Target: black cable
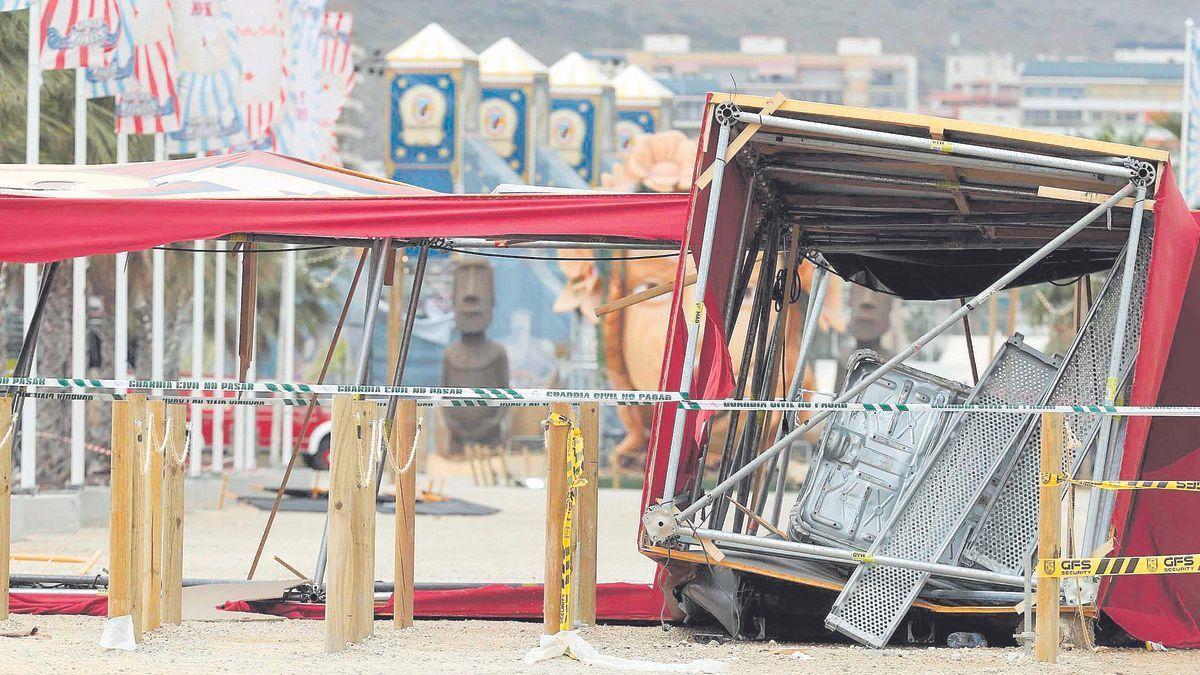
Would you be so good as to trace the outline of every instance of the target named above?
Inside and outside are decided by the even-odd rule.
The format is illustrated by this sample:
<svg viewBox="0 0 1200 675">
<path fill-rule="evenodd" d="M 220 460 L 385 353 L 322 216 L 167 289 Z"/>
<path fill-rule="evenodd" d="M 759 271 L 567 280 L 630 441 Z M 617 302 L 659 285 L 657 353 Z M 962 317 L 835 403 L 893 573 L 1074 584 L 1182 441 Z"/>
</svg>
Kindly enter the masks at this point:
<svg viewBox="0 0 1200 675">
<path fill-rule="evenodd" d="M 674 257 L 679 256 L 678 252 L 662 254 L 604 257 L 575 257 L 553 256 L 539 256 L 503 253 L 494 253 L 468 249 L 462 249 L 444 245 L 432 247 L 442 250 L 459 253 L 465 255 L 472 255 L 484 257 L 530 260 L 563 261 L 590 261 L 594 262 L 657 259 Z"/>
<path fill-rule="evenodd" d="M 232 254 L 244 252 L 236 248 L 224 249 L 215 249 L 173 246 L 164 246 L 153 247 L 154 250 L 158 250 L 178 252 L 209 253 L 227 253 Z M 303 251 L 326 250 L 340 247 L 336 245 L 311 245 L 309 246 L 298 246 L 290 248 L 255 248 L 252 252 L 259 253 L 271 253 L 293 251 Z"/>
</svg>

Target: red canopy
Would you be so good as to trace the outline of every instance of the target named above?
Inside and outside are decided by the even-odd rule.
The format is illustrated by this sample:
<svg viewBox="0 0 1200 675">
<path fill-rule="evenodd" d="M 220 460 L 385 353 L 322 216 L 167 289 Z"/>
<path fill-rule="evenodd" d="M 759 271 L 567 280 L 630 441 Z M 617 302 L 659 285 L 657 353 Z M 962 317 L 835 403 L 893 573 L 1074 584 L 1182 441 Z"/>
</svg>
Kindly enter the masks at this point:
<svg viewBox="0 0 1200 675">
<path fill-rule="evenodd" d="M 167 162 L 79 167 L 0 166 L 0 262 L 39 262 L 144 249 L 173 242 L 216 238 L 234 233 L 353 238 L 390 237 L 593 238 L 661 241 L 672 246 L 681 240 L 688 200 L 687 195 L 631 194 L 442 195 L 404 184 L 380 180 L 269 153 L 257 152 L 218 157 Z"/>
</svg>

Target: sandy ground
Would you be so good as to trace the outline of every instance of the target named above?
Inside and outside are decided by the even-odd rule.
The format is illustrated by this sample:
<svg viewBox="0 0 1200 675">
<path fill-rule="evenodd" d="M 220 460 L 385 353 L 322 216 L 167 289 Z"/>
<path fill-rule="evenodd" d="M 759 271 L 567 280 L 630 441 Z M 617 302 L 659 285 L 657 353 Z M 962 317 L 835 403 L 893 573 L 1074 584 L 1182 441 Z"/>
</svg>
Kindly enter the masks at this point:
<svg viewBox="0 0 1200 675">
<path fill-rule="evenodd" d="M 530 666 L 521 662 L 522 655 L 536 644 L 541 627 L 539 623 L 464 621 L 421 621 L 412 629 L 397 633 L 387 621 L 376 622 L 376 636 L 339 654 L 322 653 L 323 623 L 316 621 L 190 623 L 165 627 L 150 635 L 135 653 L 107 651 L 98 646 L 103 618 L 16 616 L 0 625 L 0 632 L 39 627 L 38 637 L 0 638 L 0 672 L 316 672 L 334 670 L 350 673 L 395 671 L 476 672 L 545 672 L 599 670 L 562 658 Z M 732 672 L 937 672 L 1192 672 L 1200 670 L 1200 655 L 1184 652 L 1152 653 L 1139 650 L 1067 651 L 1058 666 L 1043 666 L 1030 662 L 1019 649 L 948 650 L 911 647 L 877 651 L 855 646 L 734 642 L 700 644 L 687 627 L 601 626 L 584 630 L 585 637 L 604 653 L 629 658 L 674 662 L 705 658 L 724 662 Z M 446 491 L 454 496 L 502 509 L 497 515 L 478 517 L 418 517 L 417 582 L 466 581 L 540 582 L 543 556 L 544 493 L 516 488 L 481 488 L 452 481 Z M 267 513 L 238 503 L 220 510 L 188 512 L 185 530 L 185 576 L 244 578 Z M 636 490 L 600 490 L 600 580 L 643 582 L 651 578 L 654 565 L 635 551 L 633 539 L 640 495 Z M 282 513 L 277 521 L 258 579 L 289 577 L 270 557 L 277 555 L 306 571 L 312 567 L 324 514 Z M 34 536 L 13 544 L 13 551 L 89 556 L 97 548 L 107 553 L 107 528 L 87 528 L 75 534 Z M 379 551 L 390 550 L 395 518 L 378 515 Z M 391 579 L 391 555 L 378 556 L 377 579 Z M 17 563 L 13 571 L 38 571 L 43 564 Z M 55 565 L 52 570 L 70 573 L 72 565 Z"/>
</svg>

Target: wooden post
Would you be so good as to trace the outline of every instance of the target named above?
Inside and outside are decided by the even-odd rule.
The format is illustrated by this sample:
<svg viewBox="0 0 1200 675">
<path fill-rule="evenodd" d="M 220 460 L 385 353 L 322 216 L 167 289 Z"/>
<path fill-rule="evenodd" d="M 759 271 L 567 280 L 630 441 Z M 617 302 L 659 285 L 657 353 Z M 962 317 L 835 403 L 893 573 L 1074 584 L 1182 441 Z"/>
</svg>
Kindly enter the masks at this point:
<svg viewBox="0 0 1200 675">
<path fill-rule="evenodd" d="M 593 627 L 596 622 L 597 527 L 598 521 L 598 476 L 599 430 L 599 405 L 595 403 L 581 403 L 579 424 L 583 435 L 583 476 L 587 483 L 579 489 L 578 560 L 576 567 L 578 571 L 578 616 L 581 623 Z"/>
<path fill-rule="evenodd" d="M 149 501 L 143 476 L 146 459 L 148 429 L 146 425 L 147 401 L 144 394 L 130 394 L 127 398 L 130 404 L 133 439 L 131 451 L 132 462 L 131 466 L 132 498 L 128 503 L 131 514 L 130 557 L 130 592 L 131 600 L 129 611 L 134 623 L 135 638 L 140 642 L 141 632 L 145 629 L 144 616 L 146 580 L 149 567 L 148 534 L 148 512 Z"/>
<path fill-rule="evenodd" d="M 110 546 L 108 604 L 108 618 L 133 614 L 134 597 L 132 581 L 133 573 L 133 512 L 132 508 L 135 486 L 137 454 L 134 403 L 128 400 L 112 402 L 112 420 L 110 478 Z M 135 627 L 139 619 L 135 616 Z"/>
<path fill-rule="evenodd" d="M 401 629 L 413 626 L 415 569 L 415 531 L 416 461 L 415 456 L 410 467 L 401 474 L 395 476 L 396 510 L 395 543 L 394 615 L 394 628 Z M 403 468 L 416 437 L 417 408 L 415 400 L 398 400 L 394 423 L 391 450 L 397 465 Z"/>
<path fill-rule="evenodd" d="M 374 549 L 374 459 L 371 453 L 371 422 L 379 416 L 379 404 L 357 400 L 348 395 L 334 396 L 328 516 L 328 583 L 326 590 L 325 651 L 342 651 L 348 643 L 359 641 L 373 633 Z"/>
<path fill-rule="evenodd" d="M 145 445 L 148 456 L 142 465 L 143 473 L 141 477 L 146 503 L 144 511 L 145 533 L 143 556 L 144 590 L 143 621 L 142 630 L 153 631 L 161 625 L 162 591 L 163 524 L 163 455 L 160 451 L 165 439 L 166 415 L 166 404 L 161 399 L 147 402 L 147 427 L 150 434 Z"/>
<path fill-rule="evenodd" d="M 546 458 L 548 470 L 546 485 L 545 575 L 544 580 L 544 633 L 550 635 L 560 631 L 560 599 L 563 582 L 562 535 L 564 514 L 566 503 L 566 447 L 568 439 L 568 426 L 551 425 L 546 430 Z M 553 403 L 550 411 L 568 418 L 572 415 L 571 406 L 566 403 Z"/>
<path fill-rule="evenodd" d="M 162 622 L 181 625 L 183 558 L 184 487 L 186 433 L 187 407 L 182 404 L 172 404 L 165 407 L 170 432 L 164 460 L 165 468 L 163 512 L 162 601 Z M 199 452 L 199 446 L 191 451 Z"/>
<path fill-rule="evenodd" d="M 1036 596 L 1035 657 L 1039 662 L 1055 663 L 1060 639 L 1060 580 L 1056 578 L 1039 577 Z M 1040 502 L 1038 528 L 1038 560 L 1060 558 L 1061 540 L 1062 485 L 1040 485 Z M 1063 460 L 1064 416 L 1060 413 L 1043 413 L 1041 417 L 1041 460 L 1040 469 L 1043 475 L 1061 473 Z"/>
<path fill-rule="evenodd" d="M 358 609 L 355 619 L 357 642 L 374 635 L 374 575 L 376 512 L 375 470 L 377 461 L 373 444 L 372 425 L 383 416 L 383 408 L 380 403 L 372 401 L 357 401 L 356 405 L 367 437 L 367 449 L 369 453 L 364 464 L 356 464 L 354 512 L 355 558 L 355 595 Z M 365 465 L 365 480 L 361 480 L 363 471 Z"/>
<path fill-rule="evenodd" d="M 11 531 L 11 459 L 15 429 L 11 429 L 13 401 L 11 397 L 0 397 L 0 621 L 7 620 L 9 615 L 10 566 L 9 560 Z"/>
</svg>

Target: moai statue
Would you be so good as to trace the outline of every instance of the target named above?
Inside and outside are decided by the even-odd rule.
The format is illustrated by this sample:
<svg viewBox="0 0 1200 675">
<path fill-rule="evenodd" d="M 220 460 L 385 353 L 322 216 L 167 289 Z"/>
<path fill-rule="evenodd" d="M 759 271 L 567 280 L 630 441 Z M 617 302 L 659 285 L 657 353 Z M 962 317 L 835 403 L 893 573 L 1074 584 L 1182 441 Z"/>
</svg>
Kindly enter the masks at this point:
<svg viewBox="0 0 1200 675">
<path fill-rule="evenodd" d="M 509 366 L 506 350 L 502 345 L 487 338 L 486 331 L 492 320 L 495 301 L 493 270 L 488 262 L 477 259 L 464 258 L 458 260 L 453 275 L 453 304 L 456 326 L 461 336 L 444 350 L 441 384 L 448 387 L 509 387 Z M 504 445 L 506 410 L 499 407 L 442 408 L 443 417 L 449 432 L 448 455 L 461 456 L 465 444 Z"/>
</svg>

